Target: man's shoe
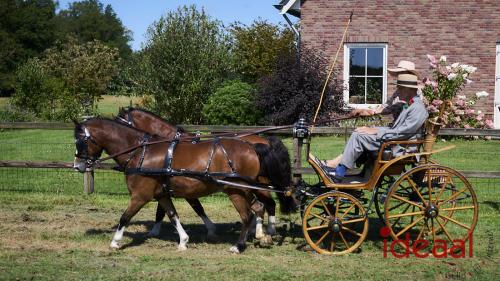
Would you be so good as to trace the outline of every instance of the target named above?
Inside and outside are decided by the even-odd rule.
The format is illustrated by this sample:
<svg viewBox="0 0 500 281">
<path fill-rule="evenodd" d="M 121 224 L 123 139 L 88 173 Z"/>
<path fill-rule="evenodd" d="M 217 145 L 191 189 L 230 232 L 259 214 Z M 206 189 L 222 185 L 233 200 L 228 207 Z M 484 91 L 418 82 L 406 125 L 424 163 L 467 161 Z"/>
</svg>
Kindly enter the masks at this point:
<svg viewBox="0 0 500 281">
<path fill-rule="evenodd" d="M 341 183 L 344 178 L 336 175 L 336 168 L 331 167 L 323 165 L 322 164 L 322 168 L 329 177 L 334 183 Z"/>
</svg>

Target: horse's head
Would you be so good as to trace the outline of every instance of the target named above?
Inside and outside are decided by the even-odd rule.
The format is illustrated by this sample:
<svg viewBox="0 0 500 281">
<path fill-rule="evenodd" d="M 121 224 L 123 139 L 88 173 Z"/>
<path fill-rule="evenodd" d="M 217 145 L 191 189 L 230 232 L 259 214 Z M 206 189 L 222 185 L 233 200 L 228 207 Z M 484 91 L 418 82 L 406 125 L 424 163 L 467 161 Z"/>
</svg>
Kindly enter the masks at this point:
<svg viewBox="0 0 500 281">
<path fill-rule="evenodd" d="M 73 168 L 78 171 L 82 173 L 86 171 L 86 169 L 92 167 L 95 161 L 102 155 L 103 147 L 97 143 L 95 139 L 92 137 L 90 129 L 86 126 L 85 122 L 81 123 L 75 122 L 75 128 L 74 133 L 76 149 Z"/>
</svg>

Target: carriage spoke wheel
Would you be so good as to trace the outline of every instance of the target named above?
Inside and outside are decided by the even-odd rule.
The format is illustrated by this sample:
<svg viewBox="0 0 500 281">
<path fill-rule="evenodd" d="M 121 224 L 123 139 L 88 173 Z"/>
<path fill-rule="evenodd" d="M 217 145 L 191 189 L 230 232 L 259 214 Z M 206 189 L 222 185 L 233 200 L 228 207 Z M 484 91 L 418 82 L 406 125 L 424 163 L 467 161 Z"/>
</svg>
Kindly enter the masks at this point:
<svg viewBox="0 0 500 281">
<path fill-rule="evenodd" d="M 338 255 L 352 252 L 357 249 L 366 238 L 368 231 L 368 220 L 365 208 L 362 205 L 354 196 L 342 192 L 334 191 L 318 195 L 307 207 L 304 213 L 302 226 L 304 236 L 308 244 L 318 253 Z"/>
<path fill-rule="evenodd" d="M 376 213 L 380 221 L 383 223 L 385 222 L 384 213 L 385 209 L 384 208 L 384 203 L 386 200 L 387 194 L 389 189 L 395 181 L 395 178 L 392 176 L 383 176 L 383 177 L 379 182 L 374 194 L 375 198 L 374 203 Z"/>
<path fill-rule="evenodd" d="M 419 242 L 415 247 L 421 252 L 431 252 L 434 247 L 434 254 L 448 254 L 443 252 L 455 249 L 453 240 L 467 241 L 476 226 L 478 215 L 478 205 L 476 195 L 471 185 L 463 175 L 452 169 L 444 166 L 433 164 L 429 164 L 416 167 L 404 174 L 393 184 L 388 193 L 385 204 L 385 223 L 390 232 L 391 237 L 395 240 L 401 240 L 400 249 L 406 250 L 404 243 L 408 240 L 410 252 L 415 242 Z"/>
</svg>

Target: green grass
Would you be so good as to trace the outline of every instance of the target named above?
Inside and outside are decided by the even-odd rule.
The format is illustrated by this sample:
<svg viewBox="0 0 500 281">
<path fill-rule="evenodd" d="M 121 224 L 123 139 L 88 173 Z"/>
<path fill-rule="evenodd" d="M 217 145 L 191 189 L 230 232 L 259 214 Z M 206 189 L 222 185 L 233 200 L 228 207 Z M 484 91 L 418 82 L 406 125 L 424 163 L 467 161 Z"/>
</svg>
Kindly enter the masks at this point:
<svg viewBox="0 0 500 281">
<path fill-rule="evenodd" d="M 8 101 L 8 98 L 4 97 L 0 97 L 0 111 L 5 109 L 6 106 Z"/>
<path fill-rule="evenodd" d="M 308 251 L 300 229 L 300 220 L 297 214 L 290 216 L 278 215 L 278 235 L 274 237 L 275 244 L 269 248 L 262 248 L 250 238 L 247 251 L 240 255 L 229 254 L 227 250 L 237 239 L 240 227 L 238 215 L 225 195 L 219 194 L 201 199 L 207 214 L 217 225 L 220 238 L 216 243 L 206 243 L 203 224 L 185 201 L 180 199 L 174 201 L 182 222 L 190 237 L 187 252 L 176 252 L 177 235 L 170 223 L 164 223 L 160 237 L 147 239 L 143 235 L 153 226 L 156 204 L 150 203 L 133 218 L 132 223 L 126 230 L 122 250 L 114 251 L 108 248 L 116 225 L 129 200 L 122 173 L 107 171 L 96 171 L 95 194 L 88 196 L 82 194 L 82 175 L 71 170 L 0 168 L 0 280 L 30 279 L 43 280 L 114 280 L 123 279 L 206 280 L 352 280 L 365 279 L 382 280 L 403 279 L 448 280 L 495 280 L 500 273 L 498 252 L 496 243 L 500 228 L 498 179 L 470 179 L 477 193 L 479 204 L 479 219 L 474 236 L 474 257 L 467 259 L 417 259 L 413 257 L 406 259 L 383 258 L 383 241 L 377 233 L 382 225 L 371 215 L 369 238 L 361 245 L 361 252 L 338 257 L 324 256 Z M 72 130 L 0 130 L 0 160 L 72 161 L 74 148 Z M 500 166 L 498 154 L 500 142 L 454 140 L 437 143 L 438 147 L 454 144 L 458 148 L 434 156 L 438 161 L 460 170 L 498 171 Z M 322 158 L 332 158 L 343 150 L 344 137 L 322 137 L 313 139 L 312 152 Z M 288 138 L 285 143 L 290 146 L 291 142 Z"/>
</svg>

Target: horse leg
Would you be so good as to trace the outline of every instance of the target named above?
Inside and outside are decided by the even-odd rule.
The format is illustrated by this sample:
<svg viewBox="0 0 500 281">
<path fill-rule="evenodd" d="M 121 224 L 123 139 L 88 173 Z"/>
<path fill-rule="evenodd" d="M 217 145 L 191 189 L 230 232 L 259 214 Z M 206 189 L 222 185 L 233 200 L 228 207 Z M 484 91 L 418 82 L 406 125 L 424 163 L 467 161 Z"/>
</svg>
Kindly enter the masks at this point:
<svg viewBox="0 0 500 281">
<path fill-rule="evenodd" d="M 267 192 L 257 192 L 256 194 L 258 199 L 263 203 L 268 216 L 267 234 L 272 236 L 275 235 L 276 231 L 276 225 L 275 227 L 276 221 L 275 214 L 276 204 L 273 198 L 272 197 L 271 193 Z"/>
<path fill-rule="evenodd" d="M 226 189 L 225 191 L 228 195 L 231 201 L 238 212 L 242 221 L 242 227 L 239 238 L 236 244 L 229 249 L 230 252 L 235 253 L 239 253 L 243 252 L 246 246 L 246 242 L 249 228 L 251 224 L 252 217 L 253 215 L 250 206 L 249 201 L 242 190 L 232 189 Z"/>
<path fill-rule="evenodd" d="M 258 200 L 254 200 L 251 206 L 252 211 L 254 212 L 256 216 L 252 220 L 250 227 L 250 229 L 252 229 L 255 222 L 255 238 L 258 239 L 262 239 L 265 235 L 263 229 L 263 221 L 265 213 L 264 207 L 262 203 Z"/>
<path fill-rule="evenodd" d="M 216 226 L 215 225 L 208 217 L 205 212 L 203 207 L 198 199 L 186 199 L 186 200 L 202 220 L 208 232 L 207 235 L 207 239 L 213 241 L 217 240 L 216 230 Z"/>
<path fill-rule="evenodd" d="M 162 223 L 163 220 L 166 214 L 164 209 L 163 209 L 159 203 L 158 202 L 156 213 L 156 217 L 154 226 L 148 234 L 149 237 L 155 237 L 159 236 Z"/>
<path fill-rule="evenodd" d="M 111 248 L 115 248 L 115 249 L 119 248 L 119 246 L 118 242 L 123 238 L 123 234 L 126 226 L 127 226 L 131 219 L 147 202 L 147 201 L 141 198 L 133 196 L 131 199 L 127 208 L 120 218 L 119 223 L 117 230 L 114 235 L 110 245 Z"/>
<path fill-rule="evenodd" d="M 161 206 L 166 212 L 172 224 L 173 224 L 177 231 L 179 235 L 179 240 L 178 251 L 183 251 L 187 249 L 186 245 L 189 239 L 189 237 L 185 231 L 181 224 L 177 213 L 172 201 L 170 197 L 166 196 L 163 197 L 159 199 L 159 203 Z"/>
</svg>

